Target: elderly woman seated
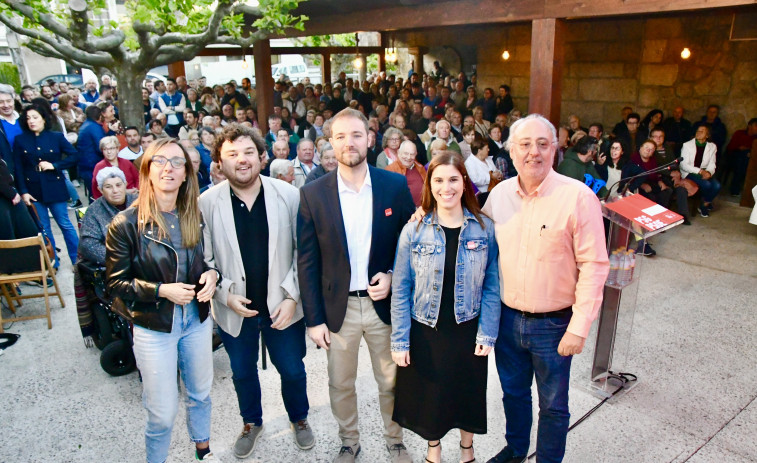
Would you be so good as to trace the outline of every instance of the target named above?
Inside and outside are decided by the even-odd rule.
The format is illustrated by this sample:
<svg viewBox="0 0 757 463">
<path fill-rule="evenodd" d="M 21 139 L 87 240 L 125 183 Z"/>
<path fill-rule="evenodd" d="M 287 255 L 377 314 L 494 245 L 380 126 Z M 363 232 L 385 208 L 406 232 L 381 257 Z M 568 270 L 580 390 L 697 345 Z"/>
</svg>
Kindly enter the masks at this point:
<svg viewBox="0 0 757 463">
<path fill-rule="evenodd" d="M 97 298 L 94 288 L 95 275 L 105 264 L 106 249 L 105 244 L 108 228 L 114 216 L 128 207 L 137 198 L 136 194 L 127 193 L 126 184 L 126 177 L 122 170 L 116 167 L 105 167 L 99 171 L 95 179 L 97 187 L 102 196 L 89 205 L 81 222 L 80 237 L 78 252 L 79 257 L 74 275 L 74 283 L 79 321 L 80 326 L 87 348 L 92 346 L 92 337 L 95 332 L 95 322 L 92 312 L 91 305 Z"/>
</svg>

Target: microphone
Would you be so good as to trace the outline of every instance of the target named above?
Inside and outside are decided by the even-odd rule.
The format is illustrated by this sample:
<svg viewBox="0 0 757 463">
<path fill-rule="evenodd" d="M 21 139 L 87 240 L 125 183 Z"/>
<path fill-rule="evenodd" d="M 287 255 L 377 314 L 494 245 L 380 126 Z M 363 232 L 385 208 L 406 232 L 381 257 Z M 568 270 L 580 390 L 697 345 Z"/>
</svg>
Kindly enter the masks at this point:
<svg viewBox="0 0 757 463">
<path fill-rule="evenodd" d="M 623 189 L 618 196 L 623 196 L 626 192 L 630 186 L 630 181 L 637 178 L 642 177 L 655 173 L 667 170 L 672 170 L 673 167 L 678 165 L 683 161 L 683 157 L 680 156 L 669 163 L 651 170 L 645 171 L 639 174 L 630 177 L 622 178 L 614 184 L 609 188 L 607 193 L 603 199 L 605 201 L 608 199 L 613 188 L 621 182 L 625 181 L 627 182 Z"/>
</svg>

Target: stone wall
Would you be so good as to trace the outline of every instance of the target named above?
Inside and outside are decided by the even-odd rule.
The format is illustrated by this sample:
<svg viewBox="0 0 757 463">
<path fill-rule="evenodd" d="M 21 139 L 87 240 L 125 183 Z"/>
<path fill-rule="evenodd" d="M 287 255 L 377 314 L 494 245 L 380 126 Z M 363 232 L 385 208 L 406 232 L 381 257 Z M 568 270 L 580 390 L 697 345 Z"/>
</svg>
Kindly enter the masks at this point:
<svg viewBox="0 0 757 463">
<path fill-rule="evenodd" d="M 566 124 L 569 114 L 576 113 L 581 117 L 583 126 L 598 121 L 610 128 L 619 121 L 621 107 L 629 105 L 643 117 L 650 109 L 659 108 L 667 115 L 679 104 L 686 109 L 685 117 L 693 122 L 701 118 L 708 104 L 720 104 L 721 116 L 731 133 L 746 126 L 746 121 L 757 116 L 757 41 L 729 41 L 732 14 L 726 11 L 714 10 L 660 17 L 617 19 L 571 20 L 566 22 L 565 65 L 563 72 L 561 120 Z M 457 49 L 464 69 L 476 67 L 480 89 L 510 84 L 516 107 L 527 111 L 530 81 L 531 23 L 519 23 L 423 30 L 401 35 L 397 42 L 430 47 L 447 45 Z M 692 51 L 692 57 L 685 61 L 679 55 L 685 46 Z M 506 48 L 511 56 L 507 62 L 500 56 Z"/>
</svg>

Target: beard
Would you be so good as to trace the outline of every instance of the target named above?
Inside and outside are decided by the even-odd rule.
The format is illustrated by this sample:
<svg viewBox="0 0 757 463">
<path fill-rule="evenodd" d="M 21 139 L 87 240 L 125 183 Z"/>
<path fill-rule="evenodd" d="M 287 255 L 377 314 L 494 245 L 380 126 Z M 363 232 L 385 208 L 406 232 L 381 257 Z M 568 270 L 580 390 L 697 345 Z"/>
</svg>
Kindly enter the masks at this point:
<svg viewBox="0 0 757 463">
<path fill-rule="evenodd" d="M 364 162 L 367 156 L 367 149 L 363 151 L 358 150 L 352 151 L 353 150 L 344 151 L 337 156 L 338 162 L 348 167 L 354 167 Z"/>
</svg>

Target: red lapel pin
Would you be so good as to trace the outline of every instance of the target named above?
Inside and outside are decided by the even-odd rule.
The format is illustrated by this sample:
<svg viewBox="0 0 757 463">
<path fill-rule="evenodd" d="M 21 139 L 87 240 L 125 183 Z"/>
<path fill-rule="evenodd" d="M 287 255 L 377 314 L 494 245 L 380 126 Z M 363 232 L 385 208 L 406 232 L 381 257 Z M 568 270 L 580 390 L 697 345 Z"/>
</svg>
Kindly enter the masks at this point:
<svg viewBox="0 0 757 463">
<path fill-rule="evenodd" d="M 387 216 L 387 217 L 392 215 L 392 210 L 391 208 L 387 208 L 386 210 L 385 208 L 385 216 Z"/>
</svg>

